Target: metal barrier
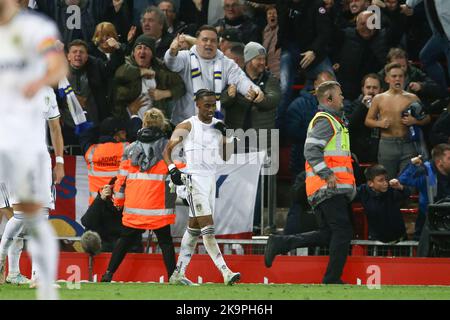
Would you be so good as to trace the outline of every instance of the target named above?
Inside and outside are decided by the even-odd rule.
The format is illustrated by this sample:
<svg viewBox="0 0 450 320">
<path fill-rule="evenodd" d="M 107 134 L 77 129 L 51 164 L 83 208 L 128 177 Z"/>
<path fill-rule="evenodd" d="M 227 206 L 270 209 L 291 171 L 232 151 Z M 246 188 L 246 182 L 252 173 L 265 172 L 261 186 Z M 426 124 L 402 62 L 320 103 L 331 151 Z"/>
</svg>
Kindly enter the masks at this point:
<svg viewBox="0 0 450 320">
<path fill-rule="evenodd" d="M 277 183 L 276 174 L 270 175 L 264 175 L 264 169 L 270 168 L 272 159 L 268 156 L 262 169 L 261 168 L 259 183 L 260 181 L 261 203 L 260 202 L 261 209 L 260 235 L 265 235 L 265 222 L 264 224 L 265 216 L 265 193 L 267 196 L 267 228 L 271 228 L 275 227 L 274 216 L 275 218 L 277 199 L 276 195 L 277 191 Z M 267 193 L 266 193 L 265 184 L 266 176 L 267 178 Z"/>
<path fill-rule="evenodd" d="M 418 246 L 418 241 L 402 241 L 394 244 L 384 243 L 379 241 L 363 240 L 353 240 L 351 243 L 352 247 L 359 246 L 363 246 L 367 248 L 367 256 L 407 256 L 411 257 L 415 256 L 415 251 Z"/>
<path fill-rule="evenodd" d="M 73 155 L 71 156 L 83 155 L 81 151 L 81 149 L 80 145 L 65 145 L 63 150 L 65 155 Z M 54 148 L 51 146 L 47 146 L 50 153 L 52 153 L 54 152 Z"/>
<path fill-rule="evenodd" d="M 217 243 L 223 247 L 223 254 L 256 255 L 263 255 L 267 242 L 268 236 L 255 236 L 251 239 L 217 239 Z M 365 256 L 387 256 L 383 253 L 388 253 L 387 249 L 392 250 L 392 248 L 407 249 L 409 254 L 403 256 L 414 257 L 414 251 L 418 245 L 418 241 L 404 241 L 393 244 L 385 243 L 379 241 L 363 240 L 352 240 L 349 255 L 352 255 L 351 250 L 356 246 L 373 247 L 372 253 Z M 320 247 L 314 247 L 309 250 L 306 248 L 300 248 L 292 250 L 287 255 L 296 256 L 313 256 L 328 255 L 328 248 Z M 147 244 L 144 253 L 160 253 L 161 251 L 159 247 L 154 250 L 150 250 L 152 246 L 155 247 L 157 243 L 156 235 L 151 234 L 150 237 L 143 237 L 143 243 Z M 57 237 L 58 240 L 72 242 L 80 241 L 81 237 Z M 201 237 L 198 242 L 197 253 L 205 254 L 206 252 Z M 181 238 L 174 238 L 174 242 L 176 246 L 181 243 Z M 26 240 L 30 237 L 26 236 L 22 238 Z"/>
</svg>

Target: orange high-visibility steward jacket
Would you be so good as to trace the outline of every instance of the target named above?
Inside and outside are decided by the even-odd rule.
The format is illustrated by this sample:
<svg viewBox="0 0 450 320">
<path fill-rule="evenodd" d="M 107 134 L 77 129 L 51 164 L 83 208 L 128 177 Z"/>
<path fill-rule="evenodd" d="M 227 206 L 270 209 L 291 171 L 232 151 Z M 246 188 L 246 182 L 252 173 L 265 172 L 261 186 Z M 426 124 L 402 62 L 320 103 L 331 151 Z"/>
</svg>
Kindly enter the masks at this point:
<svg viewBox="0 0 450 320">
<path fill-rule="evenodd" d="M 326 112 L 318 112 L 310 122 L 307 133 L 307 140 L 315 140 L 309 136 L 316 120 L 321 117 L 327 118 L 330 124 L 333 129 L 334 133 L 333 137 L 325 145 L 323 151 L 323 161 L 312 167 L 308 161 L 305 162 L 306 178 L 306 190 L 308 198 L 311 204 L 317 203 L 318 194 L 323 193 L 326 197 L 330 192 L 327 186 L 327 181 L 320 178 L 317 172 L 327 167 L 333 172 L 337 179 L 336 188 L 333 192 L 344 193 L 351 193 L 355 186 L 355 179 L 353 173 L 352 160 L 351 156 L 349 135 L 346 127 L 330 114 Z M 316 143 L 323 143 L 320 140 Z"/>
<path fill-rule="evenodd" d="M 85 155 L 88 170 L 89 192 L 89 205 L 93 202 L 96 197 L 98 192 L 102 189 L 104 185 L 108 184 L 112 178 L 118 175 L 120 163 L 125 149 L 125 147 L 129 144 L 126 142 L 107 142 L 90 146 Z"/>
<path fill-rule="evenodd" d="M 135 143 L 133 143 L 125 151 L 120 167 L 119 174 L 114 187 L 114 202 L 116 206 L 123 207 L 123 215 L 122 222 L 125 226 L 138 229 L 158 229 L 170 224 L 175 223 L 175 209 L 176 191 L 169 188 L 170 177 L 167 166 L 159 153 L 155 153 L 160 160 L 143 173 L 138 165 L 133 165 L 131 157 Z M 178 164 L 179 167 L 183 166 Z"/>
</svg>

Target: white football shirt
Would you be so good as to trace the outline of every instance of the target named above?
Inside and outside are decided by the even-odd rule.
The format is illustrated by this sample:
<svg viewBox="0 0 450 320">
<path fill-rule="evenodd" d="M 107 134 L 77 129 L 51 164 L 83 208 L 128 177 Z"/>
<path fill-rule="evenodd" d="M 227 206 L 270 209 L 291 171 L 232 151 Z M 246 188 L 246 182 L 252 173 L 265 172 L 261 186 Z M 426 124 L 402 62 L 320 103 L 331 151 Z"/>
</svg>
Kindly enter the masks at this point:
<svg viewBox="0 0 450 320">
<path fill-rule="evenodd" d="M 55 93 L 51 87 L 45 87 L 40 90 L 36 96 L 41 102 L 41 121 L 36 123 L 36 126 L 43 126 L 36 131 L 42 131 L 45 133 L 41 140 L 42 147 L 47 149 L 46 129 L 48 120 L 58 119 L 60 116 Z M 52 168 L 50 155 L 47 151 L 44 157 L 41 158 L 42 163 L 39 165 L 42 170 L 41 174 L 46 187 L 40 192 L 45 195 L 43 206 L 52 210 L 55 208 L 55 198 L 52 177 Z M 13 194 L 9 195 L 8 194 L 5 186 L 4 191 L 2 195 L 2 185 L 0 182 L 0 209 L 3 203 L 10 203 L 14 204 L 18 203 Z"/>
<path fill-rule="evenodd" d="M 55 42 L 58 38 L 58 32 L 54 23 L 42 16 L 28 11 L 21 11 L 8 23 L 0 26 L 0 38 L 2 42 L 0 53 L 0 134 L 0 149 L 9 150 L 24 146 L 29 149 L 41 149 L 46 145 L 42 143 L 46 128 L 42 124 L 42 96 L 41 91 L 29 100 L 23 94 L 24 87 L 30 83 L 44 76 L 46 72 L 46 65 L 45 56 L 55 50 Z"/>
<path fill-rule="evenodd" d="M 214 176 L 217 168 L 217 165 L 223 163 L 223 161 L 220 155 L 220 148 L 222 145 L 222 136 L 220 132 L 213 127 L 219 120 L 213 118 L 211 124 L 206 124 L 199 120 L 198 116 L 193 116 L 191 118 L 184 120 L 191 123 L 191 129 L 183 142 L 183 146 L 185 154 L 186 167 L 184 171 L 187 173 L 203 176 Z"/>
</svg>

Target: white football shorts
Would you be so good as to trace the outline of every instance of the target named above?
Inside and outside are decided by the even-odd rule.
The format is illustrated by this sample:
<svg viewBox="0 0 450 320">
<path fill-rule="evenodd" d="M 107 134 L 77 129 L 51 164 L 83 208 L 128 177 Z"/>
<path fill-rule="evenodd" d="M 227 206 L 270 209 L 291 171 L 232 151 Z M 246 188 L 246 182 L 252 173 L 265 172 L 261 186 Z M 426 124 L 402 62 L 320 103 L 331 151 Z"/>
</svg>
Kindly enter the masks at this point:
<svg viewBox="0 0 450 320">
<path fill-rule="evenodd" d="M 10 196 L 9 203 L 32 202 L 36 202 L 46 206 L 53 202 L 52 197 L 51 185 L 52 181 L 51 162 L 48 152 L 45 150 L 26 150 L 26 148 L 22 148 L 14 151 L 8 150 L 0 150 L 0 181 L 5 181 L 8 187 Z"/>
<path fill-rule="evenodd" d="M 186 179 L 187 199 L 190 208 L 189 213 L 189 217 L 197 217 L 202 216 L 213 215 L 215 204 L 216 183 L 214 175 L 212 176 L 203 176 L 186 174 Z"/>
</svg>

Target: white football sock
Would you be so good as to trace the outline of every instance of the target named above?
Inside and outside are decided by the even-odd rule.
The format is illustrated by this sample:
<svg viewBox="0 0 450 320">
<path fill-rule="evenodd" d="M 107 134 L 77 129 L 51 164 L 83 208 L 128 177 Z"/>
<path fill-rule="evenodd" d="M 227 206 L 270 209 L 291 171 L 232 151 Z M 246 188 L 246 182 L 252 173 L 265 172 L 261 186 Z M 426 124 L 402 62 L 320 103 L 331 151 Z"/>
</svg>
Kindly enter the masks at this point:
<svg viewBox="0 0 450 320">
<path fill-rule="evenodd" d="M 222 274 L 230 273 L 231 271 L 227 266 L 223 258 L 222 254 L 215 238 L 214 231 L 214 226 L 210 225 L 201 229 L 201 233 L 203 238 L 203 242 L 208 253 L 211 258 L 216 266 Z"/>
<path fill-rule="evenodd" d="M 45 219 L 42 215 L 38 213 L 25 219 L 25 226 L 29 236 L 28 249 L 33 261 L 39 270 L 39 274 L 37 286 L 37 297 L 41 300 L 54 300 L 58 299 L 58 293 L 54 286 L 57 276 L 58 256 L 59 252 L 58 243 L 56 239 L 54 230 L 49 221 Z"/>
<path fill-rule="evenodd" d="M 177 265 L 175 271 L 182 275 L 184 275 L 187 267 L 190 261 L 195 250 L 196 245 L 200 234 L 200 229 L 192 229 L 188 227 L 183 236 L 180 247 L 180 252 L 178 258 Z"/>
<path fill-rule="evenodd" d="M 23 230 L 24 221 L 23 220 L 23 213 L 15 212 L 14 216 L 7 221 L 0 244 L 0 263 L 5 262 L 6 256 L 8 253 L 9 249 L 13 243 L 13 239 L 19 235 Z M 20 252 L 19 255 L 20 257 Z"/>
<path fill-rule="evenodd" d="M 37 281 L 39 273 L 38 267 L 36 263 L 32 259 L 31 263 L 32 261 L 31 280 L 36 281 Z"/>
<path fill-rule="evenodd" d="M 37 282 L 38 277 L 39 273 L 38 266 L 32 259 L 31 264 L 31 268 L 32 266 L 31 273 L 31 279 L 36 282 Z M 48 220 L 49 216 L 49 209 L 47 208 L 43 208 L 42 210 L 43 216 L 45 220 Z"/>
<path fill-rule="evenodd" d="M 11 245 L 8 250 L 8 274 L 11 275 L 16 275 L 20 273 L 20 268 L 19 264 L 24 242 L 23 239 L 17 239 L 13 240 Z"/>
</svg>

